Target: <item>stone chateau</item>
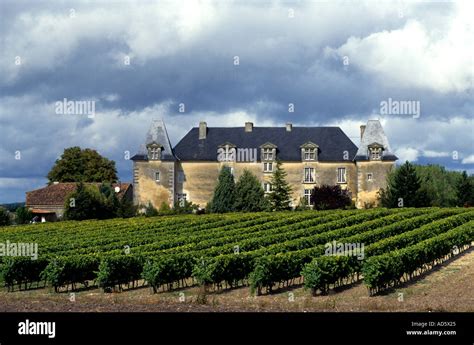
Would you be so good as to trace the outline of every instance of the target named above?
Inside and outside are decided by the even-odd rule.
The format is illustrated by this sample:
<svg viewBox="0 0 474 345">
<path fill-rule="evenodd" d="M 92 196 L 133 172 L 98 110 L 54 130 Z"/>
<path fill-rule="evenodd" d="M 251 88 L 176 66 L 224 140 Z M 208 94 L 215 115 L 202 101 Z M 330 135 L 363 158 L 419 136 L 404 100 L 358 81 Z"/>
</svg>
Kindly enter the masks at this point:
<svg viewBox="0 0 474 345">
<path fill-rule="evenodd" d="M 204 122 L 193 128 L 172 148 L 164 122 L 159 120 L 153 122 L 147 134 L 144 144 L 138 153 L 132 157 L 134 174 L 133 179 L 134 203 L 146 205 L 150 202 L 158 209 L 164 202 L 173 205 L 175 201 L 184 200 L 190 201 L 203 207 L 211 200 L 220 170 L 224 165 L 229 167 L 236 179 L 241 175 L 244 169 L 248 169 L 259 178 L 266 193 L 271 193 L 270 179 L 277 159 L 281 161 L 283 169 L 287 172 L 287 180 L 292 187 L 292 206 L 298 205 L 302 197 L 308 200 L 313 186 L 324 185 L 337 185 L 349 190 L 356 205 L 360 208 L 376 204 L 378 190 L 386 186 L 386 175 L 394 166 L 397 158 L 391 151 L 388 140 L 378 120 L 369 120 L 366 125 L 360 126 L 360 147 L 356 146 L 339 127 L 295 127 L 289 123 L 284 127 L 254 127 L 253 123 L 247 122 L 244 127 L 210 127 Z"/>
</svg>

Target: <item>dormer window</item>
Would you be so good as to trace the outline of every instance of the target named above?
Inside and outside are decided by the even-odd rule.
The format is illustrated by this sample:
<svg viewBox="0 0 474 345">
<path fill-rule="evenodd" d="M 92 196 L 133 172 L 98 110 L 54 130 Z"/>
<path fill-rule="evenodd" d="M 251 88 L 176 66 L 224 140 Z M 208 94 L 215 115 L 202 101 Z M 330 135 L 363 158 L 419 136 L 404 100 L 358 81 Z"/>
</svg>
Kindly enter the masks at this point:
<svg viewBox="0 0 474 345">
<path fill-rule="evenodd" d="M 268 148 L 264 148 L 266 149 L 263 149 L 263 160 L 274 160 L 273 151 L 273 149 Z"/>
<path fill-rule="evenodd" d="M 232 155 L 232 151 L 228 148 L 226 148 L 223 152 L 223 161 L 227 161 L 225 162 L 231 161 L 233 160 Z"/>
<path fill-rule="evenodd" d="M 315 160 L 316 154 L 316 149 L 314 148 L 305 148 L 307 149 L 302 149 L 304 150 L 303 154 L 304 156 L 304 160 L 308 161 L 313 160 Z"/>
<path fill-rule="evenodd" d="M 304 144 L 300 146 L 301 150 L 301 157 L 302 161 L 317 161 L 318 153 L 318 145 L 312 142 L 309 141 Z"/>
<path fill-rule="evenodd" d="M 383 146 L 377 143 L 373 143 L 369 145 L 368 146 L 368 151 L 369 159 L 372 160 L 381 160 L 382 158 Z"/>
<path fill-rule="evenodd" d="M 379 160 L 380 158 L 380 150 L 378 149 L 374 149 L 372 150 L 371 151 L 371 160 Z"/>
<path fill-rule="evenodd" d="M 151 159 L 154 160 L 159 160 L 161 155 L 160 156 L 161 150 L 158 148 L 152 148 L 150 149 L 151 155 Z"/>
<path fill-rule="evenodd" d="M 160 160 L 161 158 L 162 146 L 158 144 L 155 141 L 147 146 L 148 152 L 148 159 L 151 160 Z"/>
<path fill-rule="evenodd" d="M 272 161 L 276 160 L 276 152 L 277 146 L 269 142 L 266 143 L 260 146 L 261 152 L 261 161 Z"/>
</svg>

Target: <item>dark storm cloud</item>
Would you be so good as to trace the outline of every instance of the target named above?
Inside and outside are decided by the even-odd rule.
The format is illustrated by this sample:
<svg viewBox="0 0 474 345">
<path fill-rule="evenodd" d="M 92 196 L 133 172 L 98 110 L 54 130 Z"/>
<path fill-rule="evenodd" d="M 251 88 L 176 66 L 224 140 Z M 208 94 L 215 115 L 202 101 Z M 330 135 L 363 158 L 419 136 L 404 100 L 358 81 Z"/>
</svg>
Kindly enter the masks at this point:
<svg viewBox="0 0 474 345">
<path fill-rule="evenodd" d="M 464 56 L 470 39 L 462 25 L 467 8 L 450 3 L 409 3 L 402 6 L 385 3 L 358 4 L 345 2 L 326 3 L 312 2 L 219 3 L 167 2 L 52 2 L 8 1 L 1 4 L 0 42 L 4 52 L 0 57 L 0 71 L 4 77 L 0 82 L 0 161 L 0 202 L 21 200 L 26 189 L 39 187 L 54 161 L 65 147 L 76 145 L 95 148 L 116 162 L 121 179 L 131 179 L 131 163 L 124 159 L 124 151 L 136 152 L 143 139 L 151 118 L 164 117 L 174 144 L 202 118 L 214 125 L 242 125 L 245 120 L 254 120 L 256 124 L 281 125 L 288 121 L 299 124 L 340 125 L 352 137 L 358 137 L 358 125 L 380 112 L 380 102 L 389 98 L 420 101 L 422 116 L 415 122 L 403 116 L 384 117 L 386 130 L 392 145 L 401 157 L 425 162 L 423 151 L 450 152 L 458 149 L 464 159 L 473 154 L 472 121 L 472 86 L 466 86 L 466 60 L 452 61 L 458 68 L 445 69 L 452 56 Z M 54 103 L 63 99 L 96 101 L 96 115 L 94 119 L 56 114 Z M 472 170 L 472 163 L 453 164 L 450 157 L 437 157 L 436 162 Z M 383 42 L 397 42 L 408 47 L 402 52 L 396 50 L 397 43 L 386 46 Z M 22 161 L 12 159 L 16 150 L 22 151 Z M 22 56 L 22 66 L 14 66 L 15 56 Z M 294 103 L 295 113 L 288 113 L 288 103 Z M 178 112 L 179 103 L 184 103 L 186 112 Z M 419 137 L 420 131 L 426 133 L 425 144 Z M 441 44 L 453 50 L 436 49 Z M 234 65 L 234 56 L 239 57 L 239 65 Z M 128 55 L 131 65 L 123 64 Z M 289 17 L 290 10 L 294 10 L 294 18 Z M 348 66 L 342 63 L 347 56 Z"/>
</svg>

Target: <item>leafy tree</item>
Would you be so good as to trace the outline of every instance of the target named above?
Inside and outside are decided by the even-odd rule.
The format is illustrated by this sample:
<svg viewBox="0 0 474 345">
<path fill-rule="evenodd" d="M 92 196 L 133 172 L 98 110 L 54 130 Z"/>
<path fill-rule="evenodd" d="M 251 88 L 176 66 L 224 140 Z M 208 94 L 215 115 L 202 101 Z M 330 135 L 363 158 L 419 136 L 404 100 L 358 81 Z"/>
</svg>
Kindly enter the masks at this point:
<svg viewBox="0 0 474 345">
<path fill-rule="evenodd" d="M 310 205 L 308 203 L 306 198 L 305 197 L 301 197 L 303 198 L 300 198 L 299 204 L 295 207 L 295 211 L 303 211 L 311 209 Z"/>
<path fill-rule="evenodd" d="M 198 205 L 192 203 L 192 202 L 185 200 L 177 200 L 174 205 L 173 211 L 172 209 L 173 214 L 186 214 L 197 213 L 198 209 L 199 209 Z"/>
<path fill-rule="evenodd" d="M 129 218 L 134 217 L 137 213 L 137 208 L 133 203 L 133 201 L 125 197 L 123 197 L 119 202 L 118 208 L 117 211 L 117 217 L 125 218 Z"/>
<path fill-rule="evenodd" d="M 16 209 L 16 223 L 19 224 L 28 224 L 32 220 L 33 216 L 32 212 L 27 208 L 25 207 L 20 207 Z"/>
<path fill-rule="evenodd" d="M 159 213 L 157 209 L 149 202 L 145 209 L 144 215 L 146 216 L 144 217 L 154 217 L 159 215 Z"/>
<path fill-rule="evenodd" d="M 420 178 L 422 191 L 423 189 L 429 197 L 431 206 L 440 207 L 451 207 L 456 206 L 457 202 L 456 189 L 456 184 L 460 176 L 460 172 L 452 171 L 447 171 L 443 166 L 437 165 L 415 165 L 415 167 L 417 174 Z"/>
<path fill-rule="evenodd" d="M 311 194 L 311 199 L 314 204 L 314 208 L 320 210 L 333 209 L 344 208 L 351 205 L 352 200 L 347 190 L 342 190 L 339 185 L 332 186 L 326 185 L 322 185 L 314 188 Z"/>
<path fill-rule="evenodd" d="M 221 170 L 218 178 L 218 182 L 216 187 L 214 193 L 211 203 L 210 210 L 213 213 L 221 213 L 230 212 L 234 210 L 234 201 L 235 185 L 233 176 L 230 171 L 229 167 L 224 166 Z"/>
<path fill-rule="evenodd" d="M 174 214 L 174 212 L 167 202 L 163 201 L 160 206 L 159 209 L 159 214 L 162 215 L 169 215 Z"/>
<path fill-rule="evenodd" d="M 9 213 L 4 207 L 0 207 L 0 226 L 4 226 L 12 224 L 11 223 L 11 221 Z"/>
<path fill-rule="evenodd" d="M 99 194 L 95 193 L 95 197 L 98 202 L 98 219 L 107 219 L 116 217 L 118 210 L 120 206 L 120 202 L 115 191 L 110 183 L 102 183 L 99 189 Z"/>
<path fill-rule="evenodd" d="M 456 189 L 457 203 L 458 206 L 470 206 L 474 205 L 474 186 L 467 175 L 466 171 L 463 171 L 456 185 Z"/>
<path fill-rule="evenodd" d="M 268 206 L 264 191 L 261 185 L 256 176 L 252 174 L 249 170 L 245 169 L 243 173 L 240 177 L 235 186 L 235 210 L 239 211 L 250 212 L 257 212 L 265 210 Z"/>
<path fill-rule="evenodd" d="M 421 181 L 414 166 L 407 161 L 397 169 L 396 169 L 393 175 L 388 177 L 388 185 L 386 189 L 382 189 L 379 194 L 382 206 L 387 207 L 422 207 L 429 206 L 430 202 L 426 189 L 422 188 Z"/>
<path fill-rule="evenodd" d="M 64 150 L 64 151 L 60 159 L 56 160 L 55 164 L 47 175 L 50 183 L 55 181 L 62 182 L 116 182 L 118 178 L 115 165 L 115 162 L 103 157 L 96 151 L 88 148 L 82 149 L 79 147 L 72 147 Z"/>
<path fill-rule="evenodd" d="M 291 193 L 291 189 L 290 185 L 286 182 L 286 178 L 287 174 L 281 166 L 281 161 L 277 161 L 275 171 L 273 172 L 271 180 L 272 190 L 268 197 L 272 210 L 277 211 L 287 210 L 291 209 L 290 203 L 291 199 L 290 195 Z"/>
<path fill-rule="evenodd" d="M 9 211 L 10 212 L 14 212 L 20 207 L 26 206 L 24 202 L 18 202 L 16 203 L 12 203 L 4 204 L 0 205 L 0 207 L 2 207 Z"/>
<path fill-rule="evenodd" d="M 82 182 L 77 185 L 76 191 L 72 193 L 66 198 L 65 205 L 65 210 L 64 217 L 69 220 L 78 220 L 93 219 L 97 218 L 100 210 L 102 206 L 98 197 L 98 193 L 93 192 L 92 188 L 89 188 Z"/>
<path fill-rule="evenodd" d="M 104 183 L 97 188 L 95 185 L 87 185 L 81 182 L 77 186 L 77 190 L 69 195 L 65 202 L 65 211 L 64 218 L 72 220 L 97 219 L 106 219 L 118 217 L 133 217 L 136 213 L 136 209 L 132 202 L 124 197 L 119 201 L 116 193 L 110 184 Z"/>
</svg>

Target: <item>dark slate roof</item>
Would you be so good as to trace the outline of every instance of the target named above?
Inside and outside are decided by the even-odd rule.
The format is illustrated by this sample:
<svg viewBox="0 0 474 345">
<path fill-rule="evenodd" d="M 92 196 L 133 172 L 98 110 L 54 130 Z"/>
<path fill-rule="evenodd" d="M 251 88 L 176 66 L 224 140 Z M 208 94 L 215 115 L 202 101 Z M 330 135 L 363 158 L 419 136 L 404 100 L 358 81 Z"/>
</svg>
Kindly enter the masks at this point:
<svg viewBox="0 0 474 345">
<path fill-rule="evenodd" d="M 344 161 L 344 151 L 348 151 L 349 155 L 348 160 L 352 160 L 355 156 L 357 151 L 357 147 L 346 135 L 339 127 L 293 127 L 289 133 L 285 127 L 253 127 L 253 132 L 245 132 L 244 127 L 234 127 L 230 128 L 214 127 L 208 127 L 206 139 L 199 140 L 199 128 L 193 127 L 174 148 L 174 153 L 179 160 L 188 161 L 217 161 L 217 147 L 227 142 L 234 144 L 238 148 L 257 148 L 257 160 L 260 160 L 260 146 L 268 142 L 277 145 L 277 158 L 283 161 L 301 161 L 301 150 L 300 146 L 309 141 L 319 145 L 318 161 Z"/>
<path fill-rule="evenodd" d="M 379 120 L 368 120 L 358 151 L 355 158 L 356 161 L 363 161 L 369 159 L 368 154 L 368 147 L 372 144 L 377 143 L 383 147 L 382 160 L 387 161 L 394 161 L 398 159 L 391 151 L 390 145 Z"/>
<path fill-rule="evenodd" d="M 167 132 L 166 127 L 163 120 L 154 120 L 151 125 L 145 139 L 145 144 L 141 146 L 139 152 L 130 159 L 133 160 L 148 160 L 147 151 L 146 145 L 154 143 L 160 144 L 163 148 L 162 153 L 161 160 L 166 161 L 174 161 L 175 157 L 171 146 Z"/>
</svg>

